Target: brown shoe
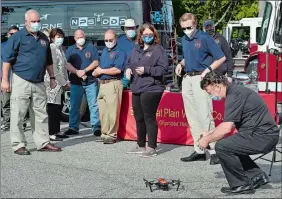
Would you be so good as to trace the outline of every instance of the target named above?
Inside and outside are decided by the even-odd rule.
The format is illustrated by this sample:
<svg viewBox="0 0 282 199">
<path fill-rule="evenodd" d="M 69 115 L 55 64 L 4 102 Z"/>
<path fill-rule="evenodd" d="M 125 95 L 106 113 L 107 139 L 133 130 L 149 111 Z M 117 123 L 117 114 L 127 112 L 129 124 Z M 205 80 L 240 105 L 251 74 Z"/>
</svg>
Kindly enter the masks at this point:
<svg viewBox="0 0 282 199">
<path fill-rule="evenodd" d="M 48 143 L 50 144 L 48 144 L 44 147 L 38 150 L 39 151 L 56 152 L 62 151 L 63 150 L 59 147 L 53 146 L 55 145 Z"/>
<path fill-rule="evenodd" d="M 18 150 L 14 151 L 15 154 L 20 155 L 30 155 L 31 153 L 24 147 L 19 148 Z"/>
</svg>

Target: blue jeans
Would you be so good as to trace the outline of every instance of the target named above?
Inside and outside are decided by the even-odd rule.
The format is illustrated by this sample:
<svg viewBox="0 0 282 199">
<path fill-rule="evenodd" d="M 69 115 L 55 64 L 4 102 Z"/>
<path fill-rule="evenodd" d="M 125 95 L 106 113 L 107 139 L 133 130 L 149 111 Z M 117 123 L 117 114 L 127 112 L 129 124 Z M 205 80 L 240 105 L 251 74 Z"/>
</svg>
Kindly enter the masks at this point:
<svg viewBox="0 0 282 199">
<path fill-rule="evenodd" d="M 84 94 L 85 92 L 86 96 L 90 113 L 90 121 L 92 128 L 93 131 L 98 130 L 100 130 L 100 126 L 99 113 L 97 100 L 98 92 L 98 85 L 97 83 L 93 83 L 87 86 L 75 85 L 71 84 L 70 91 L 70 111 L 69 124 L 69 128 L 79 131 L 80 117 L 80 108 L 82 100 Z"/>
</svg>

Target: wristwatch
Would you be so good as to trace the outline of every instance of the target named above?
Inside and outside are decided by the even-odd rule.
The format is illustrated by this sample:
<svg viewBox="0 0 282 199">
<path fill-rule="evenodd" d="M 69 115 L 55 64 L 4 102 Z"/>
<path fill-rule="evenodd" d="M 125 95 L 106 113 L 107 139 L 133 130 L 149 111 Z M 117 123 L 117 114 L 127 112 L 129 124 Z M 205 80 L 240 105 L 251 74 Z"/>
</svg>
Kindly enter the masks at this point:
<svg viewBox="0 0 282 199">
<path fill-rule="evenodd" d="M 211 73 L 213 71 L 211 67 L 209 66 L 207 67 L 210 71 Z"/>
<path fill-rule="evenodd" d="M 55 81 L 55 77 L 54 76 L 50 76 L 50 79 L 54 79 Z"/>
</svg>

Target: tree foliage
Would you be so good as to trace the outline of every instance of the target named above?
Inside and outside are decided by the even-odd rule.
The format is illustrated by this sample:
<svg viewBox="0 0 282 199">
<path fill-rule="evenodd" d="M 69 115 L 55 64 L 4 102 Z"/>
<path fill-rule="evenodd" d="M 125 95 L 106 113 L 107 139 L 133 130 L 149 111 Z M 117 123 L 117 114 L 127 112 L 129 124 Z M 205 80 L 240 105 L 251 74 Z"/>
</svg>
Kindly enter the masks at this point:
<svg viewBox="0 0 282 199">
<path fill-rule="evenodd" d="M 216 24 L 217 30 L 222 30 L 230 20 L 239 20 L 243 18 L 250 17 L 257 17 L 259 12 L 258 5 L 258 0 L 173 0 L 173 4 L 176 22 L 179 31 L 178 19 L 180 18 L 183 13 L 188 12 L 195 14 L 198 20 L 198 28 L 202 28 L 203 21 L 207 19 L 213 19 Z"/>
</svg>

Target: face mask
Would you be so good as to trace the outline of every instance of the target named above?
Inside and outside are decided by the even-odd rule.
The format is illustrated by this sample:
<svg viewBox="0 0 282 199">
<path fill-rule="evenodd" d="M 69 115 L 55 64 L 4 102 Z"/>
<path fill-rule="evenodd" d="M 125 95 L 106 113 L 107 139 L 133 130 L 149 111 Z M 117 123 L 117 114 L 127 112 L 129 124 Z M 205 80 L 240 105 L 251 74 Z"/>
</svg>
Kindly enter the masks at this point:
<svg viewBox="0 0 282 199">
<path fill-rule="evenodd" d="M 55 43 L 54 41 L 55 45 L 60 46 L 63 44 L 64 40 L 64 38 L 55 38 Z"/>
<path fill-rule="evenodd" d="M 185 31 L 184 29 L 184 33 L 188 36 L 187 37 L 191 38 L 194 32 L 194 29 L 189 29 L 191 30 L 186 29 Z"/>
<path fill-rule="evenodd" d="M 144 43 L 148 44 L 152 43 L 153 39 L 154 41 L 154 36 L 142 36 L 142 41 L 143 39 Z"/>
<path fill-rule="evenodd" d="M 215 33 L 215 29 L 210 29 L 207 31 L 209 35 L 213 36 Z"/>
<path fill-rule="evenodd" d="M 126 34 L 129 38 L 134 38 L 136 35 L 136 31 L 134 30 L 128 30 L 127 29 Z"/>
<path fill-rule="evenodd" d="M 76 41 L 76 42 L 79 46 L 83 46 L 85 43 L 85 39 L 83 38 L 81 38 Z"/>
<path fill-rule="evenodd" d="M 214 95 L 210 95 L 211 99 L 214 101 L 220 101 L 221 99 L 222 98 Z"/>
<path fill-rule="evenodd" d="M 106 47 L 110 49 L 114 47 L 116 45 L 116 41 L 112 41 L 114 42 L 105 42 Z"/>
<path fill-rule="evenodd" d="M 31 23 L 30 26 L 31 32 L 38 32 L 40 29 L 41 28 L 41 24 L 36 22 L 37 23 Z"/>
</svg>

